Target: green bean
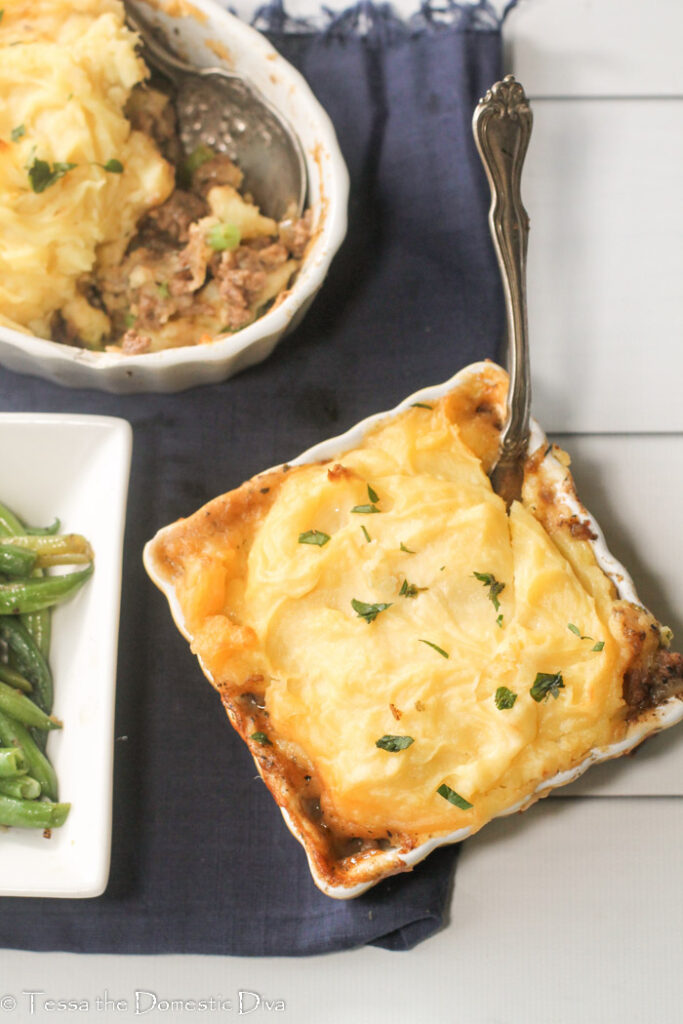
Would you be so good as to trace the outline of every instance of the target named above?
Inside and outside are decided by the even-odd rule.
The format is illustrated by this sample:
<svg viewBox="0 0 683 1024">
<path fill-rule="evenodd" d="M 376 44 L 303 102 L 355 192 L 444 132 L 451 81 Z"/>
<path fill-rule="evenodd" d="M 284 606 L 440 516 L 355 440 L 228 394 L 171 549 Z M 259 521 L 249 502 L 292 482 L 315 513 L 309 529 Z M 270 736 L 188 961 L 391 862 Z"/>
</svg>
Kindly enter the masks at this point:
<svg viewBox="0 0 683 1024">
<path fill-rule="evenodd" d="M 49 527 L 33 527 L 25 526 L 25 534 L 38 536 L 43 535 L 53 535 L 58 532 L 61 524 L 59 518 L 55 518 L 54 522 Z"/>
<path fill-rule="evenodd" d="M 0 709 L 12 718 L 31 728 L 43 730 L 61 729 L 61 723 L 49 717 L 27 696 L 15 690 L 3 682 L 0 682 Z"/>
<path fill-rule="evenodd" d="M 41 790 L 40 784 L 36 780 L 29 776 L 8 779 L 0 779 L 0 794 L 19 799 L 34 800 L 40 796 Z"/>
<path fill-rule="evenodd" d="M 26 761 L 29 774 L 39 782 L 43 793 L 50 798 L 56 800 L 58 796 L 58 786 L 56 774 L 53 767 L 35 742 L 26 728 L 0 711 L 0 742 L 6 747 L 16 747 L 20 749 Z"/>
<path fill-rule="evenodd" d="M 27 770 L 27 762 L 21 750 L 17 747 L 0 748 L 0 778 L 4 779 L 26 774 Z"/>
<path fill-rule="evenodd" d="M 0 502 L 0 535 L 7 536 L 11 536 L 17 534 L 22 534 L 24 531 L 24 525 L 12 511 Z"/>
<path fill-rule="evenodd" d="M 49 535 L 31 535 L 23 534 L 12 538 L 11 545 L 33 553 L 37 556 L 37 567 L 42 568 L 58 565 L 84 564 L 92 561 L 94 556 L 90 543 L 80 534 L 67 534 L 55 536 Z"/>
<path fill-rule="evenodd" d="M 0 794 L 0 824 L 10 826 L 30 827 L 42 829 L 47 829 L 63 825 L 71 805 L 67 803 L 56 803 L 34 800 L 18 800 Z"/>
<path fill-rule="evenodd" d="M 49 610 L 45 609 L 22 616 L 22 620 L 29 633 L 33 638 L 43 657 L 47 658 L 49 652 L 51 632 L 51 623 Z M 20 520 L 4 506 L 0 506 L 3 511 L 0 514 L 0 537 L 6 533 L 12 535 L 18 534 L 20 535 L 36 533 L 41 534 L 52 534 L 59 529 L 60 522 L 57 518 L 50 527 L 34 530 L 28 527 L 24 527 Z M 38 569 L 32 574 L 39 577 L 44 574 Z"/>
<path fill-rule="evenodd" d="M 25 614 L 20 617 L 20 620 L 33 640 L 43 657 L 47 659 L 50 650 L 51 632 L 51 614 L 49 609 L 42 609 L 39 611 Z"/>
<path fill-rule="evenodd" d="M 92 563 L 86 569 L 62 575 L 4 584 L 0 584 L 0 615 L 14 615 L 29 613 L 53 606 L 70 598 L 93 573 Z"/>
<path fill-rule="evenodd" d="M 31 693 L 33 688 L 30 682 L 22 675 L 10 666 L 0 663 L 0 681 L 4 682 L 15 689 L 21 690 L 25 693 Z"/>
<path fill-rule="evenodd" d="M 22 615 L 22 621 L 44 658 L 48 658 L 51 634 L 51 621 L 49 609 Z M 32 534 L 54 534 L 59 528 L 61 522 L 57 518 L 50 527 L 34 529 L 28 527 L 24 528 L 23 524 L 11 513 L 7 516 L 9 510 L 5 509 L 4 531 L 19 535 Z M 39 577 L 43 575 L 42 570 L 34 570 L 33 575 Z M 0 537 L 3 536 L 3 522 L 0 515 Z M 10 530 L 10 526 L 17 528 Z"/>
<path fill-rule="evenodd" d="M 38 557 L 36 553 L 21 547 L 11 544 L 0 544 L 0 572 L 8 576 L 19 577 L 29 576 L 36 564 Z"/>
<path fill-rule="evenodd" d="M 47 663 L 30 634 L 16 616 L 0 616 L 0 639 L 6 643 L 13 660 L 13 667 L 30 681 L 34 688 L 33 699 L 46 714 L 51 714 L 53 701 L 53 686 L 51 673 Z"/>
</svg>

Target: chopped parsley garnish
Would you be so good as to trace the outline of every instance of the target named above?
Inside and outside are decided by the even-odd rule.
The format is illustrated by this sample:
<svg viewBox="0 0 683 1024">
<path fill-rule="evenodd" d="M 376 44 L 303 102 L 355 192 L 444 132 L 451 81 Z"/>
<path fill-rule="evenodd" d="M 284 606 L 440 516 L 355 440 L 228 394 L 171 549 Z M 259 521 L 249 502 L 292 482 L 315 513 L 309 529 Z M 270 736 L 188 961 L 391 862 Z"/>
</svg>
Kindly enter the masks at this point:
<svg viewBox="0 0 683 1024">
<path fill-rule="evenodd" d="M 455 806 L 466 811 L 474 806 L 445 783 L 444 783 L 437 788 L 436 792 L 445 799 Z"/>
<path fill-rule="evenodd" d="M 433 410 L 433 406 L 427 403 L 418 402 L 412 403 L 412 407 L 421 408 L 429 410 Z"/>
<path fill-rule="evenodd" d="M 499 686 L 496 691 L 494 699 L 496 706 L 499 710 L 507 710 L 513 707 L 518 695 L 505 686 Z"/>
<path fill-rule="evenodd" d="M 250 738 L 256 742 L 262 745 L 272 745 L 271 741 L 265 733 L 261 731 L 256 731 L 251 734 Z"/>
<path fill-rule="evenodd" d="M 372 604 L 360 601 L 356 599 L 352 599 L 351 604 L 355 612 L 369 624 L 374 621 L 379 613 L 391 607 L 391 603 L 378 603 Z"/>
<path fill-rule="evenodd" d="M 367 486 L 368 496 L 372 504 L 366 504 L 354 506 L 351 510 L 352 513 L 366 514 L 379 513 L 380 511 L 377 507 L 377 503 L 380 501 L 379 497 L 372 487 L 368 484 Z"/>
<path fill-rule="evenodd" d="M 122 174 L 124 170 L 124 166 L 117 158 L 112 158 L 104 164 L 100 166 L 107 172 L 117 174 Z"/>
<path fill-rule="evenodd" d="M 489 588 L 489 598 L 494 605 L 494 609 L 498 612 L 500 607 L 500 603 L 497 596 L 502 592 L 505 587 L 505 583 L 498 582 L 492 573 L 482 573 L 474 571 L 473 576 Z"/>
<path fill-rule="evenodd" d="M 28 170 L 28 175 L 32 190 L 37 193 L 41 193 L 54 184 L 69 171 L 77 166 L 75 163 L 54 162 L 52 166 L 46 161 L 35 158 L 32 165 Z"/>
<path fill-rule="evenodd" d="M 371 538 L 368 532 L 366 527 L 363 525 L 361 527 L 362 532 L 363 532 L 367 542 L 369 543 L 371 542 Z"/>
<path fill-rule="evenodd" d="M 567 628 L 581 640 L 594 640 L 593 636 L 586 635 L 582 635 L 578 627 L 572 623 L 568 623 Z M 604 649 L 605 641 L 597 641 L 591 649 L 594 652 L 600 652 Z"/>
<path fill-rule="evenodd" d="M 157 286 L 157 290 L 160 297 L 165 298 L 170 298 L 170 291 L 168 282 L 164 281 Z"/>
<path fill-rule="evenodd" d="M 23 123 L 12 129 L 10 136 L 12 141 L 15 142 L 19 141 L 26 133 L 25 125 Z"/>
<path fill-rule="evenodd" d="M 137 318 L 132 312 L 128 311 L 124 316 L 124 324 L 127 329 L 132 328 L 135 323 Z"/>
<path fill-rule="evenodd" d="M 443 649 L 434 643 L 425 639 L 418 638 L 418 642 L 420 642 L 429 646 L 432 648 L 443 657 L 447 659 L 449 658 L 449 654 Z"/>
<path fill-rule="evenodd" d="M 1 22 L 4 15 L 4 9 L 0 9 L 0 22 Z"/>
<path fill-rule="evenodd" d="M 400 544 L 400 549 L 402 552 L 409 553 L 413 554 L 416 553 L 414 550 L 410 549 L 402 542 Z"/>
<path fill-rule="evenodd" d="M 412 598 L 416 597 L 418 593 L 426 590 L 429 588 L 419 587 L 414 584 L 409 584 L 405 578 L 399 592 L 399 596 L 403 596 L 407 598 Z"/>
<path fill-rule="evenodd" d="M 504 618 L 502 613 L 501 613 L 497 616 L 496 621 L 497 625 L 501 628 L 502 628 L 503 622 L 503 618 Z"/>
<path fill-rule="evenodd" d="M 544 673 L 537 673 L 535 680 L 530 690 L 531 697 L 537 702 L 542 702 L 550 695 L 556 700 L 559 695 L 559 690 L 564 687 L 563 677 L 560 671 L 554 674 Z"/>
<path fill-rule="evenodd" d="M 215 251 L 235 250 L 239 245 L 241 240 L 241 234 L 239 229 L 236 225 L 229 223 L 219 223 L 212 226 L 209 230 L 206 237 L 209 246 Z"/>
<path fill-rule="evenodd" d="M 298 543 L 303 544 L 316 545 L 322 547 L 331 539 L 330 535 L 318 530 L 310 530 L 300 534 L 298 538 Z"/>
<path fill-rule="evenodd" d="M 375 742 L 375 746 L 389 752 L 399 752 L 409 747 L 414 741 L 413 737 L 406 735 L 396 735 L 386 734 Z"/>
</svg>

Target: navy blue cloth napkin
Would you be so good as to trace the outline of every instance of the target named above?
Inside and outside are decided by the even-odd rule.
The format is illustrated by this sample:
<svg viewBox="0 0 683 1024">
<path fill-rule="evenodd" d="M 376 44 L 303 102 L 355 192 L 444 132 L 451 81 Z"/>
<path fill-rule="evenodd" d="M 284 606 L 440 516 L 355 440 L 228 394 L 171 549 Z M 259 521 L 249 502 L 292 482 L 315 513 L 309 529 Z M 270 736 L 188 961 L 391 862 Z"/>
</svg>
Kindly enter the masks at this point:
<svg viewBox="0 0 683 1024">
<path fill-rule="evenodd" d="M 313 887 L 302 848 L 294 840 L 186 644 L 174 628 L 165 601 L 148 580 L 141 565 L 141 548 L 157 529 L 263 469 L 286 460 L 371 413 L 387 409 L 418 387 L 442 381 L 471 361 L 496 355 L 504 324 L 498 274 L 487 230 L 488 192 L 471 137 L 470 119 L 476 101 L 500 75 L 500 26 L 485 2 L 473 9 L 441 16 L 427 10 L 408 26 L 367 3 L 334 19 L 322 33 L 284 32 L 284 14 L 271 8 L 267 15 L 275 45 L 301 70 L 332 117 L 351 174 L 350 231 L 322 290 L 302 325 L 262 364 L 222 384 L 175 395 L 114 396 L 92 391 L 74 391 L 0 369 L 0 409 L 122 415 L 134 425 L 134 451 L 125 546 L 117 699 L 112 871 L 107 893 L 94 900 L 2 899 L 3 944 L 25 949 L 118 953 L 174 952 L 252 955 L 310 955 L 370 943 L 408 950 L 444 924 L 457 848 L 438 850 L 411 873 L 388 880 L 354 901 L 333 901 Z"/>
</svg>

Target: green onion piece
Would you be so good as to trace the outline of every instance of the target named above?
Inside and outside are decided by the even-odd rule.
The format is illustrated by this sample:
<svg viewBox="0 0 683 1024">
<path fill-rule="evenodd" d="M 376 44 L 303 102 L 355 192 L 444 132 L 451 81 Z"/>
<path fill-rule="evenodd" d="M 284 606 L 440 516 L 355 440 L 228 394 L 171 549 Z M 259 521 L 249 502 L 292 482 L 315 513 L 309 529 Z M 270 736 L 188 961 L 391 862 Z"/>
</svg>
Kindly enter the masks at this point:
<svg viewBox="0 0 683 1024">
<path fill-rule="evenodd" d="M 559 695 L 559 690 L 564 687 L 563 677 L 560 671 L 554 674 L 544 673 L 537 673 L 535 680 L 530 690 L 531 697 L 537 702 L 542 702 L 550 695 L 556 700 Z"/>
<path fill-rule="evenodd" d="M 398 752 L 408 748 L 414 741 L 413 737 L 406 735 L 396 735 L 386 734 L 376 741 L 375 746 L 389 752 Z"/>
<path fill-rule="evenodd" d="M 215 155 L 214 150 L 204 144 L 200 144 L 193 150 L 184 162 L 182 166 L 183 176 L 189 178 L 205 163 L 212 159 Z"/>
<path fill-rule="evenodd" d="M 604 649 L 605 643 L 604 641 L 597 641 L 591 650 L 594 652 L 600 652 Z"/>
<path fill-rule="evenodd" d="M 228 223 L 220 223 L 212 226 L 207 233 L 207 241 L 210 247 L 216 251 L 234 250 L 239 246 L 241 239 L 241 234 L 239 229 L 236 225 Z"/>
<path fill-rule="evenodd" d="M 402 541 L 400 545 L 400 550 L 406 553 L 410 553 L 412 554 L 416 553 L 413 549 L 409 549 Z"/>
<path fill-rule="evenodd" d="M 368 496 L 372 503 L 379 503 L 379 497 L 372 487 L 368 484 L 367 486 Z"/>
<path fill-rule="evenodd" d="M 299 534 L 298 543 L 311 545 L 324 546 L 330 539 L 330 535 L 318 530 L 310 530 Z"/>
<path fill-rule="evenodd" d="M 418 642 L 425 644 L 432 648 L 443 657 L 447 659 L 449 658 L 449 654 L 443 649 L 434 643 L 425 639 L 418 639 Z"/>
<path fill-rule="evenodd" d="M 374 505 L 367 504 L 365 505 L 360 505 L 354 506 L 351 510 L 352 513 L 363 514 L 367 514 L 378 513 L 381 511 Z"/>
<path fill-rule="evenodd" d="M 463 810 L 468 810 L 474 806 L 445 783 L 444 783 L 437 788 L 436 792 L 445 799 L 455 806 Z"/>
<path fill-rule="evenodd" d="M 21 124 L 12 129 L 10 134 L 11 140 L 15 142 L 19 141 L 26 133 L 25 124 Z"/>
<path fill-rule="evenodd" d="M 391 607 L 391 603 L 380 603 L 372 604 L 360 601 L 356 599 L 352 599 L 351 604 L 355 612 L 369 624 L 375 620 L 379 613 Z"/>
<path fill-rule="evenodd" d="M 365 526 L 363 525 L 362 524 L 361 529 L 363 532 L 367 542 L 369 543 L 371 542 L 371 538 Z"/>
<path fill-rule="evenodd" d="M 505 686 L 499 686 L 496 691 L 494 699 L 496 706 L 499 710 L 507 710 L 513 707 L 518 695 Z"/>
<path fill-rule="evenodd" d="M 164 281 L 157 285 L 157 291 L 160 297 L 165 298 L 170 298 L 170 290 L 168 282 Z"/>
<path fill-rule="evenodd" d="M 433 406 L 427 403 L 418 402 L 412 403 L 412 407 L 421 408 L 429 410 L 433 410 Z"/>
<path fill-rule="evenodd" d="M 503 624 L 503 619 L 504 617 L 502 613 L 497 616 L 496 621 L 497 624 L 501 629 Z"/>
</svg>

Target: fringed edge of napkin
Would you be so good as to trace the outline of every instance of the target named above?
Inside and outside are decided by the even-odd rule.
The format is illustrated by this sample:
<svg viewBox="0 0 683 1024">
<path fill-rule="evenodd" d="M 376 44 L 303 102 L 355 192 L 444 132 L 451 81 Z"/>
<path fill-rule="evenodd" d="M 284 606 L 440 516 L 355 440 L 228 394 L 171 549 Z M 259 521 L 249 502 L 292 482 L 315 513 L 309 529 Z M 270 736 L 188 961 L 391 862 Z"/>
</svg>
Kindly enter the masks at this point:
<svg viewBox="0 0 683 1024">
<path fill-rule="evenodd" d="M 476 4 L 455 0 L 424 0 L 414 14 L 406 18 L 397 13 L 391 3 L 374 3 L 369 0 L 360 0 L 339 11 L 321 5 L 320 12 L 316 16 L 302 17 L 292 16 L 286 11 L 285 0 L 271 0 L 257 9 L 251 21 L 252 26 L 261 31 L 272 34 L 308 34 L 317 32 L 343 38 L 358 36 L 369 37 L 376 35 L 399 37 L 410 37 L 446 26 L 464 32 L 498 32 L 510 11 L 517 6 L 518 0 L 507 0 L 500 11 L 490 0 L 477 0 Z"/>
</svg>

